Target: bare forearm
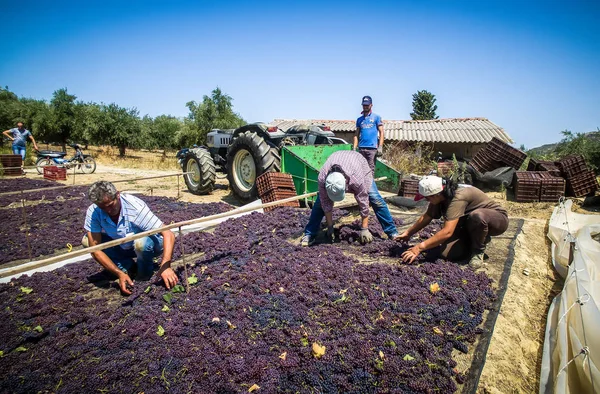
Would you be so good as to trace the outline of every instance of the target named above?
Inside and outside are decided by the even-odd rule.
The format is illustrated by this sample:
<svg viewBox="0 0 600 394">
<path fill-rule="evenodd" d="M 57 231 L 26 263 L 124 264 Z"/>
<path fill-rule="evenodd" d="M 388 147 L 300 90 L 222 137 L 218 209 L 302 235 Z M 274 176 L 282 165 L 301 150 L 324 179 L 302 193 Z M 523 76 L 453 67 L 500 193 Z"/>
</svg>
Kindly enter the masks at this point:
<svg viewBox="0 0 600 394">
<path fill-rule="evenodd" d="M 14 141 L 14 139 L 10 134 L 10 130 L 7 130 L 3 132 L 3 135 L 10 139 L 12 141 Z"/>
<path fill-rule="evenodd" d="M 361 226 L 361 228 L 368 228 L 369 220 L 368 216 L 364 217 L 362 217 Z"/>
<path fill-rule="evenodd" d="M 379 134 L 379 147 L 383 147 L 384 143 L 384 133 L 383 126 L 381 126 L 378 128 Z"/>
<path fill-rule="evenodd" d="M 108 256 L 102 251 L 92 252 L 92 255 L 97 262 L 103 267 L 111 273 L 116 276 L 123 274 L 124 272 L 120 270 Z M 89 246 L 95 246 L 94 244 Z"/>
<path fill-rule="evenodd" d="M 174 242 L 175 238 L 173 232 L 169 230 L 160 233 L 163 237 L 163 247 L 164 251 L 161 265 L 166 264 L 170 265 L 174 246 Z"/>
<path fill-rule="evenodd" d="M 327 226 L 333 226 L 333 223 L 332 212 L 326 212 L 325 215 Z"/>
<path fill-rule="evenodd" d="M 355 151 L 358 145 L 358 136 L 356 135 L 354 135 L 353 140 L 353 148 Z"/>
</svg>

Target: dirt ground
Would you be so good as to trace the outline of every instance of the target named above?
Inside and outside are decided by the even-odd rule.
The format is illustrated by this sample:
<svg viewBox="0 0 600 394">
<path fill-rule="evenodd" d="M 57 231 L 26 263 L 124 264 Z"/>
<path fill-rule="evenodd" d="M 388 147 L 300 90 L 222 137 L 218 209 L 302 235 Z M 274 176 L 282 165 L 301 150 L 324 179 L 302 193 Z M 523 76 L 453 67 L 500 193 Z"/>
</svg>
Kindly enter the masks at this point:
<svg viewBox="0 0 600 394">
<path fill-rule="evenodd" d="M 539 376 L 548 307 L 552 299 L 562 288 L 562 282 L 552 268 L 549 251 L 550 244 L 546 237 L 547 223 L 555 203 L 530 203 L 522 204 L 509 201 L 505 193 L 490 193 L 490 196 L 507 208 L 511 217 L 525 219 L 521 232 L 518 236 L 515 246 L 515 256 L 507 289 L 487 354 L 487 358 L 478 386 L 477 393 L 536 393 L 539 389 Z M 129 181 L 116 183 L 118 190 L 179 198 L 184 201 L 199 203 L 222 201 L 237 206 L 243 205 L 229 192 L 227 179 L 218 179 L 214 192 L 207 196 L 197 196 L 188 192 L 182 177 L 171 177 L 140 181 Z M 149 170 L 113 167 L 107 164 L 99 164 L 96 173 L 89 175 L 75 174 L 75 183 L 71 172 L 65 184 L 90 184 L 99 180 L 119 181 L 142 177 L 149 177 L 177 173 L 177 170 Z M 42 179 L 34 170 L 28 170 L 27 178 Z"/>
</svg>

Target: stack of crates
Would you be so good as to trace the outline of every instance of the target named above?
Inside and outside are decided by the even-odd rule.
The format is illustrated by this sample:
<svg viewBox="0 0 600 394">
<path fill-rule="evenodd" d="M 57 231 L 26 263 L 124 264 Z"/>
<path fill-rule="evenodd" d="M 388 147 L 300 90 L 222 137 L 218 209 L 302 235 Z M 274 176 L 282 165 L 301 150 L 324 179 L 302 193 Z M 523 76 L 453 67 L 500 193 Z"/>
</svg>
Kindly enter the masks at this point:
<svg viewBox="0 0 600 394">
<path fill-rule="evenodd" d="M 62 180 L 66 180 L 67 178 L 66 172 L 66 168 L 54 166 L 45 166 L 43 167 L 44 171 L 44 179 L 53 180 L 53 181 Z"/>
<path fill-rule="evenodd" d="M 5 155 L 0 155 L 0 162 L 3 167 L 5 176 L 18 176 L 23 174 L 21 169 L 22 163 L 22 159 L 21 155 L 7 154 L 3 154 Z"/>
<path fill-rule="evenodd" d="M 562 159 L 557 163 L 560 170 L 567 181 L 567 195 L 577 197 L 583 197 L 594 193 L 598 188 L 598 183 L 594 171 L 587 166 L 582 155 L 574 155 Z"/>
<path fill-rule="evenodd" d="M 263 203 L 267 203 L 297 196 L 292 176 L 290 174 L 284 173 L 269 172 L 261 175 L 256 179 L 258 194 Z M 270 211 L 280 206 L 299 207 L 299 200 L 293 201 L 270 207 L 264 209 L 264 211 Z"/>
<path fill-rule="evenodd" d="M 401 181 L 400 188 L 398 194 L 400 196 L 406 197 L 409 198 L 414 198 L 418 193 L 418 184 L 419 180 L 413 179 L 402 179 Z"/>
<path fill-rule="evenodd" d="M 441 177 L 445 177 L 451 175 L 454 171 L 454 163 L 452 162 L 438 162 L 437 165 L 437 175 Z"/>
<path fill-rule="evenodd" d="M 477 152 L 469 164 L 474 168 L 481 173 L 483 173 L 491 171 L 501 167 L 511 167 L 518 171 L 528 155 L 525 153 L 509 145 L 494 136 L 491 141 L 482 149 Z"/>
<path fill-rule="evenodd" d="M 513 183 L 515 199 L 518 202 L 556 202 L 565 195 L 565 179 L 553 176 L 549 172 L 543 171 L 516 171 L 514 177 Z"/>
</svg>

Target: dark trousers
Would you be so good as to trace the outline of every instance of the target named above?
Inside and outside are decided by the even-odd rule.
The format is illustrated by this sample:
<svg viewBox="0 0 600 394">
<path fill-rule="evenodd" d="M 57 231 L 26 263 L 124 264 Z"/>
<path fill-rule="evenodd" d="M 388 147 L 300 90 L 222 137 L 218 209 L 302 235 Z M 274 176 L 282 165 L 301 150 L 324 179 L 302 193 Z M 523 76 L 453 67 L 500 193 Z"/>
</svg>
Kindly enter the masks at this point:
<svg viewBox="0 0 600 394">
<path fill-rule="evenodd" d="M 375 166 L 375 162 L 376 158 L 377 150 L 376 148 L 359 148 L 358 151 L 367 161 L 368 164 L 374 176 Z"/>
<path fill-rule="evenodd" d="M 509 221 L 506 213 L 492 209 L 478 209 L 461 218 L 453 234 L 445 243 L 441 245 L 441 254 L 443 258 L 450 260 L 461 260 L 469 257 L 471 253 L 479 253 L 484 251 L 485 247 L 491 236 L 499 236 L 507 230 Z"/>
</svg>

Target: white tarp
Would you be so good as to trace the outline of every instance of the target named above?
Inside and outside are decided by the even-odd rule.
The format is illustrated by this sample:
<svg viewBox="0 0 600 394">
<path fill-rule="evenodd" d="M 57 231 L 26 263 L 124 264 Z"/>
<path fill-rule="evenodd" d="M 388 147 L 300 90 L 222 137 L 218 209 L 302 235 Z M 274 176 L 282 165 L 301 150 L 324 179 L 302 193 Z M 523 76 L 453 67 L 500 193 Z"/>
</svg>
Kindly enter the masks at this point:
<svg viewBox="0 0 600 394">
<path fill-rule="evenodd" d="M 598 332 L 600 325 L 600 243 L 592 237 L 600 234 L 600 215 L 584 215 L 571 212 L 571 200 L 554 209 L 547 236 L 552 240 L 553 261 L 556 268 L 565 278 L 563 290 L 552 302 L 548 314 L 540 380 L 540 394 L 559 393 L 571 394 L 596 393 L 600 392 L 600 336 Z M 575 241 L 572 265 L 568 266 L 570 243 L 571 238 Z"/>
</svg>

